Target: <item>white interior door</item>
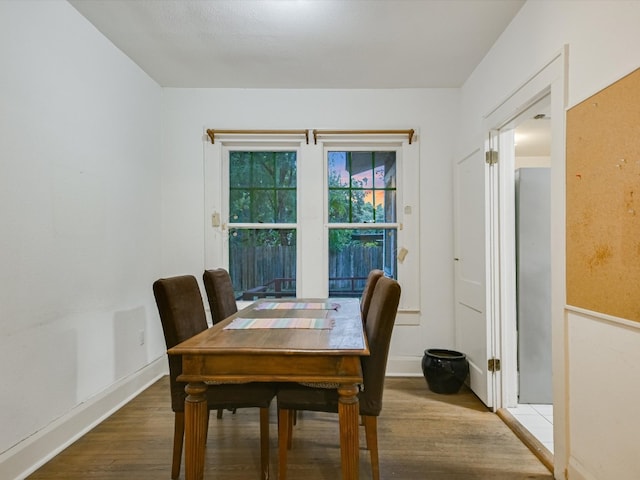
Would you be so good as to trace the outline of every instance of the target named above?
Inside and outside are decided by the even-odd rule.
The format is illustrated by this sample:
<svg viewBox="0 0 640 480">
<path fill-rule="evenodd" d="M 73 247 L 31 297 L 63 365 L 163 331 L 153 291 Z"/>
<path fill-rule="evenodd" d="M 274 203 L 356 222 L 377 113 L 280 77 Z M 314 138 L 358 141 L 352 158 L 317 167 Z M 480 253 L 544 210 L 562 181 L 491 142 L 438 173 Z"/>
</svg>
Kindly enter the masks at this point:
<svg viewBox="0 0 640 480">
<path fill-rule="evenodd" d="M 494 376 L 488 372 L 488 363 L 492 350 L 492 335 L 487 305 L 487 227 L 490 221 L 486 191 L 491 172 L 485 162 L 485 152 L 480 148 L 456 162 L 454 174 L 454 194 L 455 210 L 454 214 L 455 242 L 455 287 L 456 349 L 466 354 L 469 361 L 470 371 L 470 387 L 479 398 L 489 407 L 494 407 Z"/>
</svg>

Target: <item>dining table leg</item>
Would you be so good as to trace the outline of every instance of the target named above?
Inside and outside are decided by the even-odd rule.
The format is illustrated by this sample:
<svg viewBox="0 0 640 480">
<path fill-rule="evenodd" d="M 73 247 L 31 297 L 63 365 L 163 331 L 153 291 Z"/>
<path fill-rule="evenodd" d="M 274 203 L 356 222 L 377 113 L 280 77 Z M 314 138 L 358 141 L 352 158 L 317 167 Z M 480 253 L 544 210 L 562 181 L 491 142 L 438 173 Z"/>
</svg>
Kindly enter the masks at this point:
<svg viewBox="0 0 640 480">
<path fill-rule="evenodd" d="M 338 389 L 339 399 L 338 407 L 340 436 L 342 475 L 343 480 L 359 480 L 359 434 L 358 427 L 359 413 L 358 386 L 354 384 L 341 384 Z"/>
<path fill-rule="evenodd" d="M 185 402 L 185 480 L 203 480 L 204 474 L 205 447 L 207 430 L 208 407 L 206 399 L 207 386 L 201 382 L 196 382 L 192 383 L 188 383 L 185 389 L 187 396 Z"/>
</svg>

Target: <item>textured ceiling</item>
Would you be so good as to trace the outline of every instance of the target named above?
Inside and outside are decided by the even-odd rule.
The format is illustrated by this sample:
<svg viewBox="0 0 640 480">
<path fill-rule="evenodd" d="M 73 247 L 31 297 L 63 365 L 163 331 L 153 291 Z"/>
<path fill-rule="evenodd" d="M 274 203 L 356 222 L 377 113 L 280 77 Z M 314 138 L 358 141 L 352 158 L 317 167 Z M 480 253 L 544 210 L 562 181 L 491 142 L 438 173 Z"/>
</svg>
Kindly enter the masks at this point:
<svg viewBox="0 0 640 480">
<path fill-rule="evenodd" d="M 302 88 L 375 88 L 458 87 L 462 85 L 521 7 L 525 0 L 69 0 L 73 6 L 137 64 L 162 86 L 173 87 Z"/>
</svg>

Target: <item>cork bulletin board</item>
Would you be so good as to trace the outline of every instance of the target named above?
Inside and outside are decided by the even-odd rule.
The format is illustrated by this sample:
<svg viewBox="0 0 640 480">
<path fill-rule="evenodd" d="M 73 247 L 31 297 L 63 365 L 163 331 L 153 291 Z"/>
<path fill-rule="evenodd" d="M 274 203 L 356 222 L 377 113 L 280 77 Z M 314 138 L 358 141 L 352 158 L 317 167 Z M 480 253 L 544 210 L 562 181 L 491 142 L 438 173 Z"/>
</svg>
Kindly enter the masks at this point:
<svg viewBox="0 0 640 480">
<path fill-rule="evenodd" d="M 567 304 L 639 322 L 640 322 L 640 68 L 567 111 L 566 165 L 567 279 Z"/>
</svg>

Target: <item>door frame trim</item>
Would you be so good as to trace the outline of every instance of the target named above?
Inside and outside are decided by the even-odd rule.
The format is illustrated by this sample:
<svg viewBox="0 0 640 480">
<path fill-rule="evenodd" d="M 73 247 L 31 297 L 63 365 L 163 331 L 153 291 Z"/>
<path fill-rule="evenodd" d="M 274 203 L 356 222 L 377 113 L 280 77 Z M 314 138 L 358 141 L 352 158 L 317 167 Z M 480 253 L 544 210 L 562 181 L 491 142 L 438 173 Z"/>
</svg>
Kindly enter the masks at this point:
<svg viewBox="0 0 640 480">
<path fill-rule="evenodd" d="M 552 266 L 551 270 L 552 346 L 554 421 L 554 456 L 555 472 L 563 472 L 566 466 L 567 450 L 567 380 L 568 382 L 564 324 L 564 310 L 566 294 L 565 255 L 565 120 L 567 97 L 567 70 L 568 46 L 565 45 L 555 56 L 484 116 L 482 130 L 487 138 L 490 132 L 498 130 L 547 95 L 551 96 L 552 137 L 551 154 L 551 236 Z M 499 255 L 491 261 L 487 258 L 489 275 L 496 274 L 498 278 L 497 284 L 488 284 L 488 298 L 499 307 L 495 313 L 497 317 L 493 325 L 500 325 L 497 353 L 503 364 L 511 366 L 499 372 L 502 388 L 495 397 L 494 408 L 500 408 L 507 406 L 508 395 L 512 395 L 518 381 L 512 370 L 517 360 L 514 355 L 513 343 L 515 323 L 507 321 L 508 304 L 502 294 L 506 282 L 504 265 L 508 263 L 510 253 L 500 248 Z M 504 201 L 503 192 L 486 193 L 497 197 L 499 202 L 499 228 L 506 230 Z M 503 166 L 498 162 L 498 174 Z M 499 188 L 500 182 L 496 182 L 495 188 Z"/>
</svg>

